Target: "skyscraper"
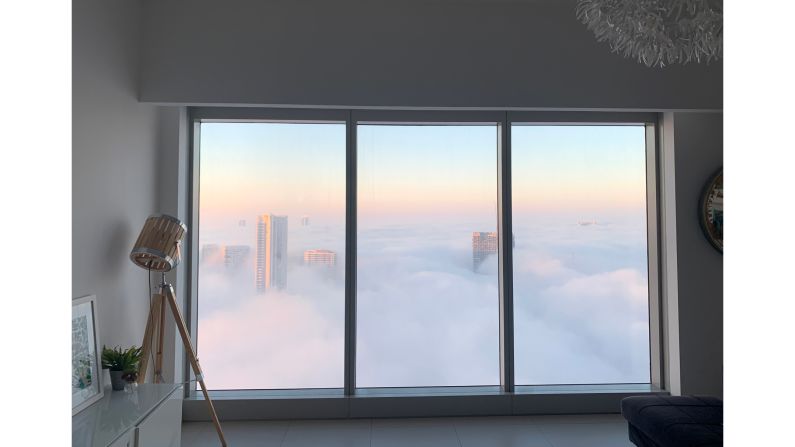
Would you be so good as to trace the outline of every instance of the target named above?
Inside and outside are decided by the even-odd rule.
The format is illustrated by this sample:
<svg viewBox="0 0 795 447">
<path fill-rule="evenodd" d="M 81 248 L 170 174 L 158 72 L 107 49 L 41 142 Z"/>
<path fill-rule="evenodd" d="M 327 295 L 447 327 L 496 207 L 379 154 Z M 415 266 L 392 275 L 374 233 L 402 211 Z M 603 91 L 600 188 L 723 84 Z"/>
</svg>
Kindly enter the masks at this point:
<svg viewBox="0 0 795 447">
<path fill-rule="evenodd" d="M 282 289 L 286 287 L 287 279 L 287 216 L 276 216 L 269 214 L 258 215 L 257 230 L 256 287 L 258 293 L 264 292 L 268 289 L 273 288 Z"/>
<path fill-rule="evenodd" d="M 473 270 L 477 271 L 478 268 L 489 255 L 498 253 L 498 234 L 495 232 L 473 232 L 472 237 L 473 263 Z"/>
<path fill-rule="evenodd" d="M 229 245 L 224 247 L 224 264 L 227 269 L 233 270 L 245 264 L 249 256 L 250 251 L 250 247 L 246 245 Z"/>
<path fill-rule="evenodd" d="M 200 262 L 203 263 L 207 262 L 219 254 L 220 248 L 218 244 L 204 244 L 201 249 L 200 256 Z"/>
<path fill-rule="evenodd" d="M 304 215 L 301 219 L 301 226 L 309 226 L 310 224 L 310 219 L 308 215 Z"/>
<path fill-rule="evenodd" d="M 303 257 L 304 261 L 304 264 L 311 265 L 324 265 L 330 267 L 336 266 L 336 253 L 332 251 L 323 249 L 314 249 L 312 250 L 306 250 Z"/>
</svg>

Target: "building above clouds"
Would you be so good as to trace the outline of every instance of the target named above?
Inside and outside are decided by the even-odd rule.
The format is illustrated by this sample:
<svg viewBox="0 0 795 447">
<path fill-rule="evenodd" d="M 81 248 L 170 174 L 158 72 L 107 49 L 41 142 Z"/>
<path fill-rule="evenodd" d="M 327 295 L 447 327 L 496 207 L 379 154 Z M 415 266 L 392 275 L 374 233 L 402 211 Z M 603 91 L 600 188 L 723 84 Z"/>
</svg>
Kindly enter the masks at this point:
<svg viewBox="0 0 795 447">
<path fill-rule="evenodd" d="M 304 264 L 311 265 L 323 265 L 331 267 L 336 265 L 336 253 L 332 251 L 323 249 L 314 249 L 312 250 L 305 250 L 303 258 Z"/>
<path fill-rule="evenodd" d="M 211 259 L 216 257 L 220 252 L 220 246 L 217 244 L 205 244 L 201 246 L 200 257 L 200 262 L 204 263 Z"/>
<path fill-rule="evenodd" d="M 257 230 L 256 287 L 257 292 L 261 293 L 271 288 L 284 289 L 287 283 L 287 244 L 288 220 L 287 216 L 277 216 L 269 214 L 258 215 Z"/>
<path fill-rule="evenodd" d="M 224 264 L 227 269 L 236 269 L 243 265 L 247 262 L 250 252 L 250 247 L 246 245 L 229 245 L 224 247 Z"/>
<path fill-rule="evenodd" d="M 477 271 L 478 268 L 489 255 L 496 254 L 498 251 L 498 236 L 496 232 L 473 232 L 472 237 L 473 263 L 473 270 Z"/>
</svg>

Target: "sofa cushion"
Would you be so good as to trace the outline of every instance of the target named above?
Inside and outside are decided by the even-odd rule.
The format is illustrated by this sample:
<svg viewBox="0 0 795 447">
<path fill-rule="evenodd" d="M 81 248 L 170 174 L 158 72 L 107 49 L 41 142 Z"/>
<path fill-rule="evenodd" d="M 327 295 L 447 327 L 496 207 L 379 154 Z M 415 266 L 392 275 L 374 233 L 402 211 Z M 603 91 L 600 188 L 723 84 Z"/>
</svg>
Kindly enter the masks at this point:
<svg viewBox="0 0 795 447">
<path fill-rule="evenodd" d="M 680 447 L 693 447 L 718 446 L 722 445 L 723 432 L 723 419 L 722 402 L 719 398 L 699 396 L 661 396 L 636 396 L 623 399 L 621 403 L 622 414 L 633 427 L 644 434 L 648 438 L 661 447 L 675 446 Z"/>
</svg>

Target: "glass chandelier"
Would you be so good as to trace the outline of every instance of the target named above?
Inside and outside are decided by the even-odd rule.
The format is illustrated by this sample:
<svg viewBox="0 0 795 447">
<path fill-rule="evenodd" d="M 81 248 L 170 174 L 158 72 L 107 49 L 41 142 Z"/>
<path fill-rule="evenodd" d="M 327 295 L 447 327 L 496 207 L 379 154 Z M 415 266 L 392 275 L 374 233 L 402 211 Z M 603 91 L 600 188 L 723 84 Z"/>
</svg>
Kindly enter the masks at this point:
<svg viewBox="0 0 795 447">
<path fill-rule="evenodd" d="M 670 65 L 676 63 L 685 64 L 692 61 L 709 63 L 722 57 L 722 24 L 723 4 L 722 0 L 579 0 L 576 9 L 577 18 L 591 30 L 600 42 L 606 41 L 610 44 L 612 51 L 637 60 L 650 67 Z"/>
</svg>

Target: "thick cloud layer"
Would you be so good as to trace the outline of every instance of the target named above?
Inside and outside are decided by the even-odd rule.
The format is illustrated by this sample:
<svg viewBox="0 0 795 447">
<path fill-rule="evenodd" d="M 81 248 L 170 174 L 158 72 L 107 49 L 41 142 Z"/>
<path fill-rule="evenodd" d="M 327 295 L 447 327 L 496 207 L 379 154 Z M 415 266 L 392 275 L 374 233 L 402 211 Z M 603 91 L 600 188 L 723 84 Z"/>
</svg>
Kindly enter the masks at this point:
<svg viewBox="0 0 795 447">
<path fill-rule="evenodd" d="M 496 256 L 491 256 L 475 273 L 472 266 L 471 231 L 488 231 L 489 227 L 472 223 L 440 226 L 424 225 L 362 229 L 358 237 L 357 380 L 359 386 L 489 385 L 499 383 L 498 290 Z M 645 234 L 642 220 L 584 226 L 571 221 L 515 228 L 514 272 L 516 345 L 516 377 L 519 384 L 610 383 L 649 382 L 649 337 Z M 288 288 L 257 295 L 254 288 L 253 259 L 233 272 L 215 260 L 205 260 L 200 269 L 198 350 L 210 386 L 215 389 L 325 387 L 343 386 L 344 290 L 344 242 L 337 227 L 315 235 L 290 228 Z M 301 265 L 303 249 L 324 248 L 338 251 L 338 264 L 335 268 Z"/>
</svg>

